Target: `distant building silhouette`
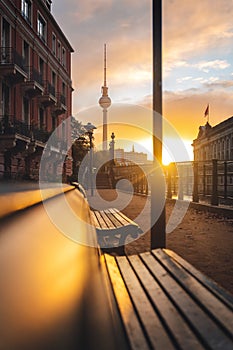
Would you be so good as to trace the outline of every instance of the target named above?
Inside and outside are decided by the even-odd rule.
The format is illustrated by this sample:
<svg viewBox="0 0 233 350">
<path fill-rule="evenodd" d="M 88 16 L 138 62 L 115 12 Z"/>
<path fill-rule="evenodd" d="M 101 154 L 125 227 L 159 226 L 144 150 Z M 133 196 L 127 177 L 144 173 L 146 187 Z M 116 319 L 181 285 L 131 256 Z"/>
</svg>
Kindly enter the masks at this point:
<svg viewBox="0 0 233 350">
<path fill-rule="evenodd" d="M 133 145 L 132 147 L 132 151 L 127 152 L 122 149 L 115 149 L 115 158 L 118 163 L 129 163 L 142 164 L 146 164 L 149 162 L 147 158 L 147 154 L 142 152 L 135 152 L 134 147 Z"/>
<path fill-rule="evenodd" d="M 38 180 L 40 160 L 47 141 L 52 132 L 71 114 L 72 97 L 71 68 L 71 55 L 73 49 L 51 13 L 51 0 L 5 0 L 0 2 L 0 37 L 1 41 L 0 58 L 0 178 L 13 179 L 19 180 L 24 178 Z M 63 178 L 70 174 L 72 169 L 71 158 L 67 157 L 65 164 L 59 162 L 61 149 L 66 149 L 66 142 L 70 134 L 69 128 L 63 124 L 56 136 L 57 142 L 51 151 L 56 153 L 57 161 L 53 166 L 52 173 L 63 172 Z"/>
<path fill-rule="evenodd" d="M 194 161 L 205 161 L 213 159 L 224 160 L 233 160 L 233 117 L 230 118 L 220 123 L 213 127 L 207 122 L 204 126 L 199 126 L 199 132 L 197 138 L 193 141 Z"/>
</svg>

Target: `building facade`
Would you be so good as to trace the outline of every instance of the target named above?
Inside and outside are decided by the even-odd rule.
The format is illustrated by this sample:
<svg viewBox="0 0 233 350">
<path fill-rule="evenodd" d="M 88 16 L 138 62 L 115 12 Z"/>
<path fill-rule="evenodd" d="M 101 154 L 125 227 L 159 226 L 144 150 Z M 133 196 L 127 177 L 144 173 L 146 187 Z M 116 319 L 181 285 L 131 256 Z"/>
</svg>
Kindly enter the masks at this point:
<svg viewBox="0 0 233 350">
<path fill-rule="evenodd" d="M 48 165 L 51 153 L 56 153 L 57 162 L 51 165 L 44 171 L 51 179 L 63 173 L 64 178 L 71 173 L 72 166 L 71 159 L 68 154 L 64 163 L 59 160 L 62 153 L 67 152 L 66 142 L 70 136 L 70 127 L 64 122 L 72 113 L 71 54 L 73 50 L 69 42 L 51 13 L 51 0 L 0 0 L 0 38 L 1 42 L 0 55 L 0 178 L 13 179 L 19 180 L 24 179 L 38 180 L 40 160 L 50 135 L 55 131 L 54 144 L 52 149 L 48 150 Z"/>
<path fill-rule="evenodd" d="M 233 160 L 233 117 L 230 118 L 220 123 L 213 127 L 207 122 L 205 126 L 199 126 L 199 132 L 197 138 L 193 141 L 194 161 L 208 161 L 214 159 L 227 161 L 229 160 Z"/>
<path fill-rule="evenodd" d="M 122 149 L 115 149 L 115 158 L 118 163 L 129 163 L 142 164 L 146 164 L 149 162 L 147 158 L 147 154 L 142 152 L 135 152 L 134 147 L 132 147 L 132 151 L 127 152 Z"/>
</svg>

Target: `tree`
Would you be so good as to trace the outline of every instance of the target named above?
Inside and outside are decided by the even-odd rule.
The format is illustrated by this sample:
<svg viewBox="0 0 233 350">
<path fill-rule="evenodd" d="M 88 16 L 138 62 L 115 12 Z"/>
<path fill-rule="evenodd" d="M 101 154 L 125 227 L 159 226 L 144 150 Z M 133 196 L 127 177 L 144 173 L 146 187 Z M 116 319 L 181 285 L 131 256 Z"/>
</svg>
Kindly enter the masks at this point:
<svg viewBox="0 0 233 350">
<path fill-rule="evenodd" d="M 80 135 L 73 143 L 72 148 L 73 168 L 73 177 L 77 180 L 79 169 L 81 164 L 83 160 L 87 154 L 90 148 L 88 137 L 85 136 L 87 135 Z"/>
</svg>

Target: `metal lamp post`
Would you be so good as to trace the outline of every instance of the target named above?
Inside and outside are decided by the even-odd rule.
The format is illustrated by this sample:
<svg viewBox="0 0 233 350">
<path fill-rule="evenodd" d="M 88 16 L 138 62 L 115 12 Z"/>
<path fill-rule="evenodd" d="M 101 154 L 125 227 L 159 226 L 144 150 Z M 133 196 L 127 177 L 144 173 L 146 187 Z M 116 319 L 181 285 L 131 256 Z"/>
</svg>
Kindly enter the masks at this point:
<svg viewBox="0 0 233 350">
<path fill-rule="evenodd" d="M 93 184 L 93 142 L 92 144 L 93 138 L 93 133 L 95 128 L 96 130 L 96 127 L 89 122 L 84 127 L 89 138 L 90 144 L 90 162 L 89 177 L 91 193 L 91 195 L 92 197 L 94 193 Z"/>
<path fill-rule="evenodd" d="M 153 153 L 154 157 L 161 166 L 162 162 L 162 0 L 153 0 Z M 153 213 L 157 205 L 158 205 L 156 195 L 156 187 L 159 184 L 153 181 L 151 191 L 151 219 L 152 223 L 151 232 L 151 248 L 162 248 L 166 247 L 166 238 L 165 209 L 165 205 L 163 208 L 161 213 L 159 217 L 155 223 L 153 223 Z"/>
<path fill-rule="evenodd" d="M 115 154 L 115 143 L 114 138 L 115 140 L 115 136 L 114 132 L 112 132 L 111 137 L 112 141 L 110 143 L 110 155 L 111 163 L 114 164 Z"/>
</svg>

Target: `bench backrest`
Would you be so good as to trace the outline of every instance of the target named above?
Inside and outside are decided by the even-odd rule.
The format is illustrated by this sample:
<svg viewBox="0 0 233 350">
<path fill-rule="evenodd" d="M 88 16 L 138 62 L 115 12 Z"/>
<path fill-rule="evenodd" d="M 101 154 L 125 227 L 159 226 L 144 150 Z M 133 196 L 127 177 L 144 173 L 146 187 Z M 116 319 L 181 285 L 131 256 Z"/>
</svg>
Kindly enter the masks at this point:
<svg viewBox="0 0 233 350">
<path fill-rule="evenodd" d="M 56 196 L 46 201 L 46 207 L 40 203 L 18 212 L 13 213 L 1 219 L 0 236 L 0 325 L 0 347 L 6 349 L 71 349 L 96 348 L 107 349 L 124 348 L 124 343 L 119 325 L 119 334 L 114 334 L 113 319 L 108 301 L 109 297 L 104 286 L 104 278 L 102 274 L 99 256 L 97 247 L 93 247 L 96 237 L 95 229 L 90 227 L 90 210 L 87 202 L 80 192 L 73 187 L 63 195 Z M 66 235 L 55 221 L 56 216 L 68 226 L 77 229 L 77 238 Z M 64 199 L 68 206 L 64 205 Z M 82 242 L 91 243 L 86 245 Z"/>
</svg>

